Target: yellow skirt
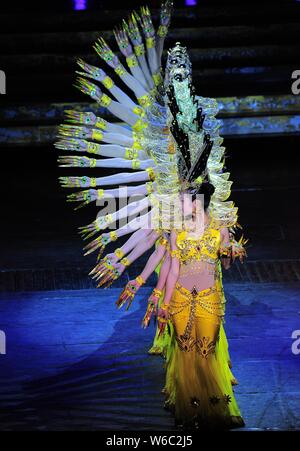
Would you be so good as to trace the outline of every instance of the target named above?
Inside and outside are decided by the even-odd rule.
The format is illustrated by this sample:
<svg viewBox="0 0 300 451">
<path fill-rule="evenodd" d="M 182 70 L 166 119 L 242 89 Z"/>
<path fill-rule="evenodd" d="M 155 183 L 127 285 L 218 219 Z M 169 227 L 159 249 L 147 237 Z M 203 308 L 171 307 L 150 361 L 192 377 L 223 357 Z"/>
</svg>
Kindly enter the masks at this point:
<svg viewBox="0 0 300 451">
<path fill-rule="evenodd" d="M 220 284 L 199 292 L 191 292 L 177 283 L 170 304 L 169 310 L 171 318 L 171 334 L 165 355 L 166 359 L 166 380 L 164 391 L 166 398 L 165 407 L 170 409 L 174 413 L 177 424 L 184 427 L 221 429 L 245 426 L 234 396 L 232 386 L 237 383 L 231 372 L 227 341 L 222 322 L 225 300 Z"/>
</svg>

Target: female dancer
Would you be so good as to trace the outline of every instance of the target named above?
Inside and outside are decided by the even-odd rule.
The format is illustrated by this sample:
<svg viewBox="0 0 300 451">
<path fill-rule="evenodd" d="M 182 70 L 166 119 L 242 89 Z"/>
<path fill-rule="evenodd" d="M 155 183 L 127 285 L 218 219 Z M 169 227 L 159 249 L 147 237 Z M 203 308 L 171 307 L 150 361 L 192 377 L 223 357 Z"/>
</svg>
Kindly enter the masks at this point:
<svg viewBox="0 0 300 451">
<path fill-rule="evenodd" d="M 96 52 L 126 87 L 126 94 L 105 71 L 82 60 L 78 61 L 81 71 L 76 86 L 98 103 L 92 112 L 67 111 L 66 120 L 70 123 L 61 125 L 56 147 L 72 154 L 59 157 L 60 166 L 90 170 L 90 175 L 61 177 L 60 181 L 65 188 L 85 188 L 68 196 L 69 201 L 81 201 L 80 207 L 95 201 L 99 202 L 137 196 L 135 201 L 116 211 L 101 210 L 95 221 L 80 229 L 84 239 L 94 237 L 85 247 L 86 254 L 99 250 L 98 261 L 91 274 L 100 287 L 107 287 L 123 273 L 128 266 L 154 245 L 156 246 L 142 273 L 126 285 L 117 302 L 119 307 L 127 302 L 129 307 L 136 293 L 155 269 L 160 268 L 158 282 L 150 297 L 143 324 L 147 326 L 153 313 L 157 313 L 159 329 L 151 352 L 164 352 L 167 368 L 165 389 L 167 406 L 174 411 L 177 423 L 187 427 L 232 427 L 244 425 L 232 391 L 232 384 L 236 383 L 231 373 L 227 343 L 223 325 L 225 302 L 221 277 L 221 261 L 226 268 L 237 256 L 244 257 L 243 240 L 236 242 L 233 235 L 237 222 L 237 209 L 229 199 L 231 191 L 230 173 L 224 171 L 224 153 L 223 140 L 219 134 L 220 123 L 215 117 L 218 111 L 217 100 L 196 96 L 192 81 L 191 63 L 186 49 L 178 43 L 169 50 L 165 71 L 161 68 L 161 55 L 170 20 L 171 1 L 163 1 L 158 30 L 155 32 L 149 9 L 142 7 L 140 13 L 134 12 L 114 33 L 124 62 L 116 55 L 102 38 L 95 43 Z M 101 259 L 105 246 L 128 234 L 133 234 L 123 245 Z M 113 116 L 121 123 L 115 124 L 97 115 L 102 114 Z M 118 173 L 107 175 L 107 169 L 119 169 Z"/>
<path fill-rule="evenodd" d="M 170 235 L 170 245 L 162 242 L 154 254 L 156 258 L 149 260 L 145 268 L 138 278 L 128 283 L 120 297 L 119 303 L 123 303 L 128 296 L 128 290 L 135 294 L 140 286 L 139 279 L 146 280 L 153 271 L 163 252 L 165 256 L 161 269 L 157 285 L 149 299 L 147 312 L 143 321 L 144 327 L 148 325 L 152 314 L 157 312 L 158 326 L 158 339 L 169 332 L 170 336 L 164 340 L 164 352 L 166 359 L 166 381 L 164 390 L 166 397 L 165 406 L 174 412 L 177 424 L 185 427 L 208 428 L 227 428 L 240 427 L 244 424 L 231 387 L 237 383 L 231 372 L 226 338 L 222 323 L 225 311 L 225 299 L 222 285 L 220 263 L 227 269 L 236 257 L 244 258 L 245 252 L 242 245 L 233 240 L 227 228 L 221 227 L 210 216 L 207 210 L 214 187 L 208 183 L 203 183 L 197 191 L 186 191 L 181 194 L 185 228 L 180 232 L 173 230 Z M 158 309 L 158 300 L 162 297 L 163 301 Z M 171 322 L 171 331 L 165 326 Z M 202 235 L 198 233 L 204 224 Z M 204 215 L 200 214 L 204 206 Z"/>
</svg>

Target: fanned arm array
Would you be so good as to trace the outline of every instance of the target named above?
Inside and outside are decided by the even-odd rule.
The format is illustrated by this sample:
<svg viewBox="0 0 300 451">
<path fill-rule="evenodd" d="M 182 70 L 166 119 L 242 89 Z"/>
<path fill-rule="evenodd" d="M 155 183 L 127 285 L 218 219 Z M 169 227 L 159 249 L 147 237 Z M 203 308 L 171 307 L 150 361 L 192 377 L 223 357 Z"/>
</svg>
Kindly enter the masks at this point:
<svg viewBox="0 0 300 451">
<path fill-rule="evenodd" d="M 66 111 L 66 122 L 59 127 L 59 139 L 54 146 L 64 152 L 58 159 L 60 167 L 73 167 L 83 171 L 89 168 L 101 168 L 101 176 L 95 177 L 87 174 L 60 177 L 61 185 L 66 188 L 82 188 L 68 195 L 68 202 L 79 202 L 77 209 L 95 201 L 133 197 L 134 201 L 116 211 L 104 214 L 102 209 L 92 223 L 80 228 L 80 232 L 84 240 L 92 239 L 84 248 L 85 255 L 98 250 L 97 264 L 90 273 L 100 286 L 108 287 L 134 261 L 155 244 L 163 232 L 152 228 L 153 202 L 150 197 L 157 189 L 155 169 L 159 162 L 152 159 L 151 148 L 160 141 L 165 123 L 165 110 L 162 95 L 163 80 L 161 62 L 164 41 L 170 22 L 172 3 L 167 0 L 162 3 L 159 28 L 156 32 L 153 25 L 150 12 L 147 7 L 142 7 L 139 13 L 134 12 L 113 31 L 122 57 L 122 61 L 111 49 L 103 38 L 99 38 L 94 45 L 94 49 L 107 66 L 115 72 L 114 80 L 105 72 L 106 68 L 95 67 L 82 59 L 77 60 L 79 68 L 75 85 L 79 90 L 88 95 L 100 106 L 105 108 L 121 124 L 111 123 L 91 112 Z M 124 245 L 100 260 L 106 245 L 124 235 L 131 235 Z M 105 175 L 105 168 L 118 170 L 114 175 Z M 126 92 L 118 86 L 118 80 L 127 87 Z"/>
</svg>

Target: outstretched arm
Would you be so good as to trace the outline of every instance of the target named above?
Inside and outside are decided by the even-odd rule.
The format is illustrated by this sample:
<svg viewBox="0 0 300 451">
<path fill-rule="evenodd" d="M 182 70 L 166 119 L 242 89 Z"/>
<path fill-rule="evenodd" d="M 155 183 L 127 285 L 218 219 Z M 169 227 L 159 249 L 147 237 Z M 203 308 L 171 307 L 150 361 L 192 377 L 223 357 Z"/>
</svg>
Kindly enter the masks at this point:
<svg viewBox="0 0 300 451">
<path fill-rule="evenodd" d="M 163 261 L 160 269 L 158 281 L 156 286 L 153 290 L 149 298 L 146 312 L 144 317 L 142 321 L 142 327 L 146 328 L 149 326 L 151 318 L 153 314 L 157 315 L 157 308 L 158 302 L 163 293 L 168 275 L 170 270 L 171 263 L 171 259 L 169 250 L 168 248 L 164 255 Z"/>
</svg>

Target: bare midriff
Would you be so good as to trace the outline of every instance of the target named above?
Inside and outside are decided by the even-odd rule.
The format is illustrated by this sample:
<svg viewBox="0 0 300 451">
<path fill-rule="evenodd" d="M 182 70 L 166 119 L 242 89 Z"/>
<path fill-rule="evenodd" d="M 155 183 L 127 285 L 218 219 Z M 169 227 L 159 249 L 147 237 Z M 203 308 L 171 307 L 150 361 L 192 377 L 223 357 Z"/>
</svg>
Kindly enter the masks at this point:
<svg viewBox="0 0 300 451">
<path fill-rule="evenodd" d="M 178 283 L 185 288 L 191 291 L 195 287 L 197 291 L 201 291 L 214 286 L 215 285 L 216 269 L 216 265 L 206 262 L 199 260 L 191 260 L 187 263 L 181 263 L 179 275 L 178 279 Z"/>
</svg>

